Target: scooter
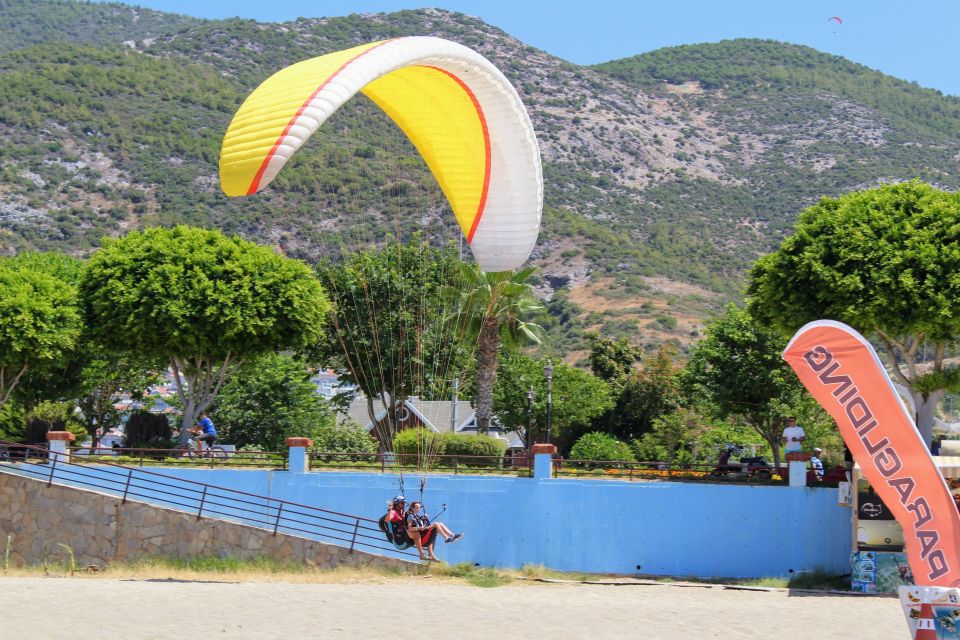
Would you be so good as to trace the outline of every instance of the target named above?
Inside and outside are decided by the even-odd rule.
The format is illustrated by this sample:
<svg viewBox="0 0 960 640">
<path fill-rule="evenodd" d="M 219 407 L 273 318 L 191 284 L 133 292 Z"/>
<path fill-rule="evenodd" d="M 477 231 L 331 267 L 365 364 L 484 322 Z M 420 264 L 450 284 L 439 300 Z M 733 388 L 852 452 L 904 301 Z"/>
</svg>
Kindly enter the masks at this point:
<svg viewBox="0 0 960 640">
<path fill-rule="evenodd" d="M 743 451 L 743 446 L 728 444 L 720 453 L 717 466 L 711 473 L 711 477 L 745 480 L 770 480 L 773 474 L 773 468 L 762 456 L 740 457 L 738 462 L 731 462 L 730 458 L 735 455 L 739 456 Z"/>
</svg>

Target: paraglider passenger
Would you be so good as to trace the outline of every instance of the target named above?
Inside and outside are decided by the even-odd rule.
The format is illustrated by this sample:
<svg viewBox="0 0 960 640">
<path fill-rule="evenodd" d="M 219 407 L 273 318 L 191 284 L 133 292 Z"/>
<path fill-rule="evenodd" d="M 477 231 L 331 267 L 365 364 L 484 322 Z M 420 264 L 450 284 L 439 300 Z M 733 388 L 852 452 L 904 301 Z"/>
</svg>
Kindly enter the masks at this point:
<svg viewBox="0 0 960 640">
<path fill-rule="evenodd" d="M 398 494 L 388 505 L 386 519 L 389 522 L 393 523 L 400 528 L 405 528 L 405 506 L 406 504 L 404 496 Z"/>
<path fill-rule="evenodd" d="M 421 502 L 415 501 L 411 503 L 406 516 L 406 526 L 408 534 L 415 544 L 422 560 L 430 559 L 434 561 L 438 559 L 433 552 L 433 548 L 437 534 L 442 535 L 447 543 L 455 542 L 462 537 L 462 533 L 454 533 L 441 522 L 430 523 L 428 518 L 420 513 L 422 506 Z M 429 551 L 429 557 L 424 555 L 424 547 Z"/>
</svg>

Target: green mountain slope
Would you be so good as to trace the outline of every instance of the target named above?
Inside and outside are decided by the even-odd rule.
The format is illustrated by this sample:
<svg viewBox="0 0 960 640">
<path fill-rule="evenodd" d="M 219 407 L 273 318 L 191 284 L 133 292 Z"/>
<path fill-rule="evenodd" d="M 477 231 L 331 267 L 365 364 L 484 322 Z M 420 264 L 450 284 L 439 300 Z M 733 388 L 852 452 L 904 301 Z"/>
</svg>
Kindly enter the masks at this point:
<svg viewBox="0 0 960 640">
<path fill-rule="evenodd" d="M 532 259 L 545 273 L 541 291 L 547 297 L 564 287 L 552 303 L 566 346 L 577 345 L 580 324 L 653 344 L 669 340 L 685 346 L 721 300 L 738 296 L 748 264 L 788 234 L 796 213 L 820 197 L 916 176 L 944 188 L 960 189 L 960 101 L 809 48 L 769 41 L 741 40 L 666 49 L 589 68 L 572 65 L 526 45 L 473 17 L 431 9 L 261 25 L 251 20 L 198 20 L 117 5 L 25 0 L 0 0 L 0 201 L 0 253 L 30 248 L 88 253 L 106 235 L 145 225 L 185 222 L 219 228 L 283 247 L 291 255 L 311 259 L 339 250 L 329 242 L 330 229 L 341 229 L 348 241 L 362 238 L 353 212 L 366 210 L 367 198 L 392 211 L 419 211 L 425 200 L 437 203 L 429 215 L 442 219 L 444 203 L 424 165 L 390 122 L 362 97 L 350 103 L 314 136 L 267 191 L 255 198 L 228 200 L 220 193 L 216 178 L 220 139 L 234 110 L 257 84 L 285 64 L 365 42 L 403 35 L 433 35 L 461 42 L 488 57 L 514 83 L 530 110 L 544 159 L 546 203 L 543 231 Z M 390 222 L 382 211 L 375 231 L 386 234 Z"/>
</svg>

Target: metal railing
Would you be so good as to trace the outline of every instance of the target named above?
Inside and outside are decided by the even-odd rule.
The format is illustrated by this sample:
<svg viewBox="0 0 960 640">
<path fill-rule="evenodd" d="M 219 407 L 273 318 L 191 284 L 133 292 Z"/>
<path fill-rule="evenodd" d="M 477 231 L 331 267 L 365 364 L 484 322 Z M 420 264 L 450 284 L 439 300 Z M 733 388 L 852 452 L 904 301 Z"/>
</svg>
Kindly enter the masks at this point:
<svg viewBox="0 0 960 640">
<path fill-rule="evenodd" d="M 565 459 L 557 457 L 553 459 L 553 473 L 555 477 L 573 477 L 619 479 L 631 481 L 638 480 L 665 480 L 721 482 L 750 482 L 770 484 L 783 484 L 781 480 L 774 469 L 754 469 L 750 472 L 739 472 L 732 469 L 740 467 L 739 463 L 731 465 L 728 471 L 721 470 L 717 464 L 703 463 L 671 463 L 659 461 L 614 461 Z"/>
<path fill-rule="evenodd" d="M 215 518 L 256 527 L 278 533 L 286 533 L 348 548 L 350 552 L 361 550 L 396 557 L 414 556 L 414 552 L 398 550 L 386 540 L 376 520 L 179 478 L 148 470 L 101 461 L 94 465 L 74 463 L 69 456 L 53 453 L 45 448 L 0 441 L 0 447 L 9 451 L 6 459 L 0 458 L 0 471 L 73 487 L 94 490 L 120 497 L 123 501 L 136 500 L 157 506 L 175 509 L 201 517 Z"/>
<path fill-rule="evenodd" d="M 79 464 L 109 462 L 115 464 L 146 466 L 212 466 L 247 467 L 277 469 L 287 469 L 288 451 L 274 452 L 205 450 L 163 449 L 92 447 L 71 447 L 70 451 L 75 462 Z"/>
<path fill-rule="evenodd" d="M 312 452 L 308 452 L 311 470 L 344 470 L 388 473 L 395 472 L 418 473 L 435 473 L 459 475 L 496 475 L 531 476 L 531 459 L 526 456 L 433 455 L 425 456 L 419 454 L 347 453 Z"/>
</svg>

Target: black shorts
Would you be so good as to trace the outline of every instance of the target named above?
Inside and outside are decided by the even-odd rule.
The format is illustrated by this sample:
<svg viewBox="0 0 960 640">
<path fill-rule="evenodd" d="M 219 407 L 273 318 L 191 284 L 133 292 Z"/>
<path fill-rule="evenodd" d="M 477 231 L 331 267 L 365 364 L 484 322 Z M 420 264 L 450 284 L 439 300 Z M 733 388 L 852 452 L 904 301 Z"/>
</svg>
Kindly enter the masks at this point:
<svg viewBox="0 0 960 640">
<path fill-rule="evenodd" d="M 202 434 L 197 437 L 198 441 L 205 442 L 209 446 L 213 446 L 217 439 L 217 436 L 213 434 Z"/>
</svg>

